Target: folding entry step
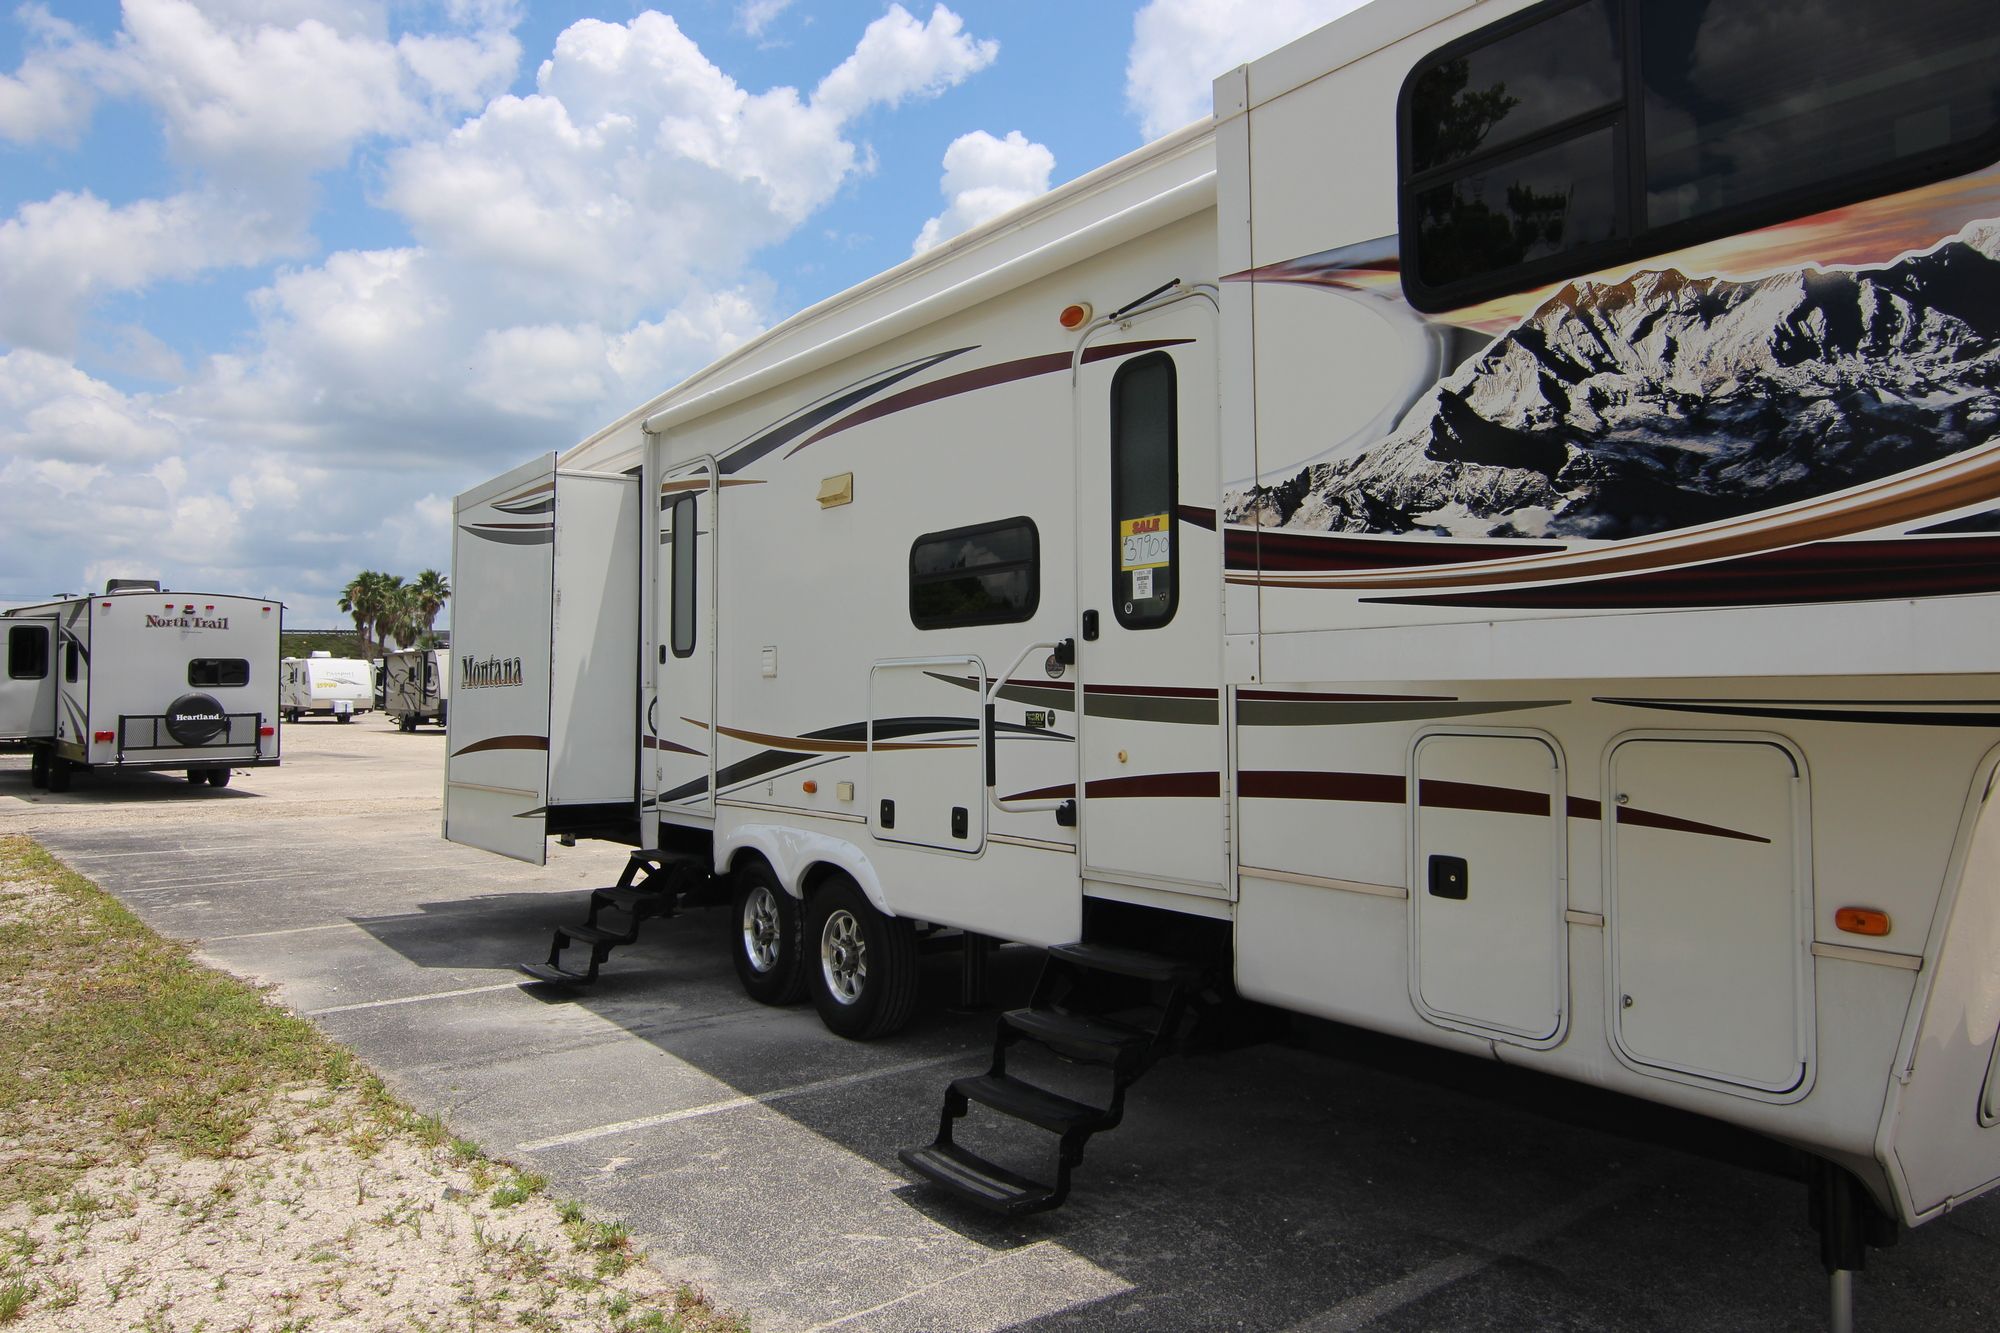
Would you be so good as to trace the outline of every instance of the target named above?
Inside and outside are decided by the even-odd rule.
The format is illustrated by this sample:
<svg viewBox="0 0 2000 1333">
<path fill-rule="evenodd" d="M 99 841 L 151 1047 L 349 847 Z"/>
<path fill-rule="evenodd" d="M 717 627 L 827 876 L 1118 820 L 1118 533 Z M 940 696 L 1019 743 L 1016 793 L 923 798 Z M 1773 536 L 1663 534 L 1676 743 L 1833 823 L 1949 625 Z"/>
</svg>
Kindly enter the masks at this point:
<svg viewBox="0 0 2000 1333">
<path fill-rule="evenodd" d="M 956 1079 L 947 1088 L 936 1140 L 930 1146 L 900 1151 L 901 1161 L 928 1180 L 962 1199 L 1010 1216 L 1052 1209 L 1063 1203 L 1088 1138 L 1121 1123 L 1126 1092 L 1175 1042 L 1191 1014 L 1207 1014 L 1216 1008 L 1212 972 L 1205 963 L 1108 945 L 1076 943 L 1051 948 L 1029 1008 L 1003 1013 L 996 1033 L 993 1064 L 986 1074 Z M 954 1127 L 974 1102 L 1059 1136 L 1054 1183 L 1036 1182 L 987 1160 L 954 1141 Z M 1007 1072 L 1009 1050 L 1023 1042 L 1034 1043 L 1067 1063 L 1108 1069 L 1112 1078 L 1109 1105 L 1095 1106 L 1028 1082 Z"/>
<path fill-rule="evenodd" d="M 555 928 L 550 952 L 546 963 L 519 963 L 517 969 L 536 981 L 569 987 L 592 985 L 613 948 L 636 941 L 643 921 L 675 916 L 690 885 L 706 883 L 709 868 L 704 859 L 688 853 L 633 851 L 616 885 L 593 890 L 585 923 Z M 585 971 L 562 966 L 562 954 L 573 945 L 589 946 L 589 959 Z M 625 918 L 623 930 L 600 924 L 600 916 L 608 911 Z"/>
</svg>

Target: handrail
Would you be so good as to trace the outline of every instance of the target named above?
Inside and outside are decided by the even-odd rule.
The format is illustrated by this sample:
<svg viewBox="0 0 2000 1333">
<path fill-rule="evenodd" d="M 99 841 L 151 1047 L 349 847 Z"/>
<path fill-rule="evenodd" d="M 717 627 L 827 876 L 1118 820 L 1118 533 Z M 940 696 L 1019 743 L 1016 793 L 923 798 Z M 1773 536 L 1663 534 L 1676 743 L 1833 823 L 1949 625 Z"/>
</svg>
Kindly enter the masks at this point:
<svg viewBox="0 0 2000 1333">
<path fill-rule="evenodd" d="M 1038 650 L 1047 649 L 1067 667 L 1074 662 L 1074 639 L 1035 642 L 1026 646 L 1008 668 L 993 679 L 982 695 L 982 721 L 981 732 L 986 786 L 990 804 L 995 810 L 1011 813 L 1058 812 L 1073 804 L 1066 799 L 1008 800 L 997 795 L 997 748 L 996 703 L 1001 690 L 1025 661 Z"/>
</svg>

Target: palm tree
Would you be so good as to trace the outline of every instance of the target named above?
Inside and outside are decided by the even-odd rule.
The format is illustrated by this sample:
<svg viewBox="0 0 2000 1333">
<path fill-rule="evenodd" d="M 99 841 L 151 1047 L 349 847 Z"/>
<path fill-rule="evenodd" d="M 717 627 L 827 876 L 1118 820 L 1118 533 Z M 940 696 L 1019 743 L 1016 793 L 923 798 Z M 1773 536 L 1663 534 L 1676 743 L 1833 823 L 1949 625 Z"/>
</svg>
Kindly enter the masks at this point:
<svg viewBox="0 0 2000 1333">
<path fill-rule="evenodd" d="M 337 603 L 338 610 L 349 615 L 354 619 L 358 654 L 365 658 L 373 656 L 369 651 L 369 629 L 376 621 L 382 606 L 382 586 L 388 576 L 372 570 L 364 570 L 355 576 L 345 587 Z"/>
<path fill-rule="evenodd" d="M 452 594 L 447 577 L 436 569 L 424 569 L 410 586 L 416 614 L 421 623 L 422 640 L 426 645 L 434 641 L 434 621 Z"/>
<path fill-rule="evenodd" d="M 407 588 L 400 575 L 382 573 L 377 575 L 377 598 L 373 606 L 372 624 L 379 651 L 376 655 L 387 651 L 389 641 L 393 636 L 400 642 L 407 627 Z"/>
</svg>

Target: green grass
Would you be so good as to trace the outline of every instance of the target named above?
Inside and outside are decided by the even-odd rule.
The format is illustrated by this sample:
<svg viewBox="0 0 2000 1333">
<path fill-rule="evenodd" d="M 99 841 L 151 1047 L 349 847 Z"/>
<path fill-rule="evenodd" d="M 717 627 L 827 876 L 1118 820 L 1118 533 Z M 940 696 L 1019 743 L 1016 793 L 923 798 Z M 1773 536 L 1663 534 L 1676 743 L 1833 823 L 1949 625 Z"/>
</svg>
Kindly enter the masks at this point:
<svg viewBox="0 0 2000 1333">
<path fill-rule="evenodd" d="M 110 897 L 24 837 L 0 838 L 0 886 L 30 881 L 48 890 L 32 896 L 0 892 L 0 1010 L 10 1017 L 0 1028 L 0 1137 L 23 1144 L 17 1160 L 0 1161 L 0 1203 L 47 1197 L 91 1165 L 136 1158 L 155 1146 L 168 1146 L 190 1156 L 219 1156 L 242 1139 L 256 1111 L 278 1089 L 312 1080 L 338 1086 L 355 1081 L 352 1059 L 306 1022 L 270 1006 L 254 987 L 194 962 L 185 946 L 161 938 Z M 378 1084 L 365 1080 L 371 1101 L 381 1098 Z"/>
</svg>

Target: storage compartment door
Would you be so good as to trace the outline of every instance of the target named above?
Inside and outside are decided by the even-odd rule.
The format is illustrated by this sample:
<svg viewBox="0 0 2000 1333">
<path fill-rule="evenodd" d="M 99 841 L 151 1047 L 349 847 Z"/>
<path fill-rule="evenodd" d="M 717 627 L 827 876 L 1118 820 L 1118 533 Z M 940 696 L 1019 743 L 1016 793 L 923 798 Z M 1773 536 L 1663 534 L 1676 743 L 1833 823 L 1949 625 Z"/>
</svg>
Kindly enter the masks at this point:
<svg viewBox="0 0 2000 1333">
<path fill-rule="evenodd" d="M 554 453 L 457 497 L 454 507 L 453 556 L 453 655 L 457 686 L 448 721 L 444 837 L 538 865 L 544 863 L 548 787 L 556 503 Z"/>
<path fill-rule="evenodd" d="M 1791 752 L 1774 743 L 1635 739 L 1614 749 L 1610 769 L 1612 804 L 1607 807 L 1610 877 L 1608 898 L 1615 1036 L 1620 1050 L 1636 1063 L 1771 1092 L 1789 1092 L 1805 1079 L 1810 1049 L 1808 882 L 1800 838 L 1805 808 L 1804 778 Z"/>
<path fill-rule="evenodd" d="M 45 739 L 54 736 L 58 658 L 55 616 L 11 617 L 0 621 L 0 648 L 5 652 L 5 670 L 0 675 L 0 740 Z"/>
<path fill-rule="evenodd" d="M 982 661 L 975 657 L 876 662 L 870 673 L 867 811 L 872 832 L 879 839 L 973 854 L 983 849 L 986 831 L 983 751 L 978 716 L 963 711 L 971 697 L 952 680 L 977 681 L 982 694 L 988 682 Z"/>
<path fill-rule="evenodd" d="M 1552 1040 L 1562 1031 L 1566 990 L 1564 837 L 1565 781 L 1555 750 L 1541 739 L 1521 736 L 1434 735 L 1418 743 L 1414 765 L 1413 997 L 1424 1016 L 1436 1023 L 1536 1044 Z"/>
</svg>

